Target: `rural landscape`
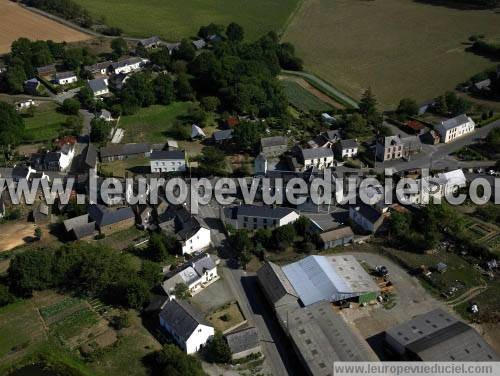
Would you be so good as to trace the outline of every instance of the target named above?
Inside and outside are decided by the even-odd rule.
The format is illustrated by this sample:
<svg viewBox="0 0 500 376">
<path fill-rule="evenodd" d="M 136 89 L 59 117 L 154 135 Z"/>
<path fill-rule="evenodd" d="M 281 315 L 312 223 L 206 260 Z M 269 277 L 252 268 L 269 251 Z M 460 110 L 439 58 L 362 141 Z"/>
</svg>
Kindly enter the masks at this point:
<svg viewBox="0 0 500 376">
<path fill-rule="evenodd" d="M 259 0 L 255 1 L 65 0 L 0 0 L 0 376 L 311 376 L 354 375 L 345 364 L 381 365 L 407 361 L 416 364 L 485 365 L 475 375 L 500 374 L 500 173 L 500 0 Z"/>
</svg>

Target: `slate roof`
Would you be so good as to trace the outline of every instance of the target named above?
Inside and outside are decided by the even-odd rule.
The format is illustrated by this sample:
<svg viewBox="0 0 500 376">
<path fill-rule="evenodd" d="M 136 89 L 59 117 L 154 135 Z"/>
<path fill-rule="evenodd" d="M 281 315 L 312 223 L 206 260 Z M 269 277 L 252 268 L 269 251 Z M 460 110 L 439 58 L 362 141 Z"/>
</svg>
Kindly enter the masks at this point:
<svg viewBox="0 0 500 376">
<path fill-rule="evenodd" d="M 436 309 L 425 314 L 419 315 L 408 321 L 394 327 L 386 331 L 386 335 L 391 337 L 408 351 L 424 361 L 484 361 L 499 360 L 500 358 L 494 351 L 474 329 L 463 322 L 459 321 L 448 313 L 440 309 Z"/>
<path fill-rule="evenodd" d="M 198 39 L 200 40 L 196 40 L 192 42 L 192 43 L 196 49 L 201 49 L 205 47 L 206 46 L 206 42 L 202 39 Z"/>
<path fill-rule="evenodd" d="M 73 72 L 71 71 L 68 71 L 64 72 L 60 72 L 55 74 L 55 79 L 57 80 L 74 77 L 77 75 Z"/>
<path fill-rule="evenodd" d="M 99 227 L 105 226 L 127 220 L 131 218 L 135 218 L 134 212 L 131 207 L 126 207 L 115 209 L 108 208 L 101 205 L 92 204 L 94 205 L 89 206 L 88 211 L 89 217 L 96 222 Z"/>
<path fill-rule="evenodd" d="M 342 238 L 353 236 L 354 234 L 351 228 L 352 227 L 347 226 L 345 227 L 344 227 L 325 232 L 321 234 L 320 235 L 321 240 L 324 242 L 335 241 L 335 240 L 344 239 Z"/>
<path fill-rule="evenodd" d="M 487 79 L 474 83 L 474 86 L 477 90 L 481 90 L 490 87 L 491 83 L 491 79 L 487 78 L 489 79 Z"/>
<path fill-rule="evenodd" d="M 233 138 L 233 130 L 231 129 L 227 129 L 229 130 L 225 130 L 217 131 L 213 133 L 213 137 L 215 141 L 219 141 L 228 140 Z"/>
<path fill-rule="evenodd" d="M 392 136 L 388 136 L 378 139 L 377 142 L 383 144 L 385 148 L 391 147 L 396 145 L 400 145 L 401 143 L 401 139 L 399 135 L 396 135 Z M 383 140 L 383 142 L 379 142 L 382 140 Z"/>
<path fill-rule="evenodd" d="M 382 215 L 381 213 L 371 206 L 361 202 L 361 203 L 352 206 L 353 210 L 355 210 L 361 214 L 361 215 L 372 223 L 375 223 Z M 356 208 L 360 208 L 357 211 Z"/>
<path fill-rule="evenodd" d="M 63 223 L 66 231 L 68 232 L 72 230 L 74 228 L 88 223 L 88 214 L 85 214 L 80 216 L 65 220 Z"/>
<path fill-rule="evenodd" d="M 459 126 L 468 122 L 470 120 L 469 119 L 466 114 L 462 114 L 455 117 L 441 122 L 441 126 L 446 130 L 449 130 Z"/>
<path fill-rule="evenodd" d="M 38 76 L 39 75 L 51 74 L 54 73 L 56 70 L 56 65 L 54 64 L 49 65 L 36 68 Z"/>
<path fill-rule="evenodd" d="M 159 36 L 153 36 L 148 38 L 142 39 L 138 42 L 144 46 L 144 47 L 148 47 L 153 45 L 159 43 L 161 40 Z"/>
<path fill-rule="evenodd" d="M 232 354 L 237 354 L 244 351 L 253 349 L 259 346 L 259 335 L 257 330 L 254 326 L 249 328 L 243 329 L 232 333 L 226 334 L 225 337 L 230 349 Z"/>
<path fill-rule="evenodd" d="M 198 326 L 200 324 L 208 326 L 211 326 L 197 309 L 186 301 L 174 299 L 166 303 L 159 315 L 168 325 L 174 333 L 185 341 L 191 336 Z"/>
<path fill-rule="evenodd" d="M 265 289 L 270 300 L 274 304 L 288 294 L 294 297 L 299 298 L 297 293 L 281 268 L 281 267 L 271 262 L 267 261 L 257 272 L 257 275 L 262 287 Z"/>
<path fill-rule="evenodd" d="M 151 151 L 151 145 L 146 143 L 133 143 L 129 144 L 110 144 L 100 149 L 101 158 L 106 157 L 118 156 L 123 155 L 127 155 L 144 154 Z"/>
<path fill-rule="evenodd" d="M 142 62 L 142 59 L 139 57 L 132 57 L 112 63 L 112 68 L 115 69 L 123 67 L 130 65 L 133 65 Z"/>
<path fill-rule="evenodd" d="M 105 79 L 103 78 L 97 78 L 88 81 L 88 85 L 89 87 L 94 93 L 105 90 L 109 87 L 108 86 Z"/>
<path fill-rule="evenodd" d="M 86 237 L 91 236 L 95 233 L 95 227 L 96 223 L 95 222 L 92 222 L 85 224 L 74 227 L 72 230 L 76 239 L 81 239 Z"/>
<path fill-rule="evenodd" d="M 92 143 L 89 143 L 89 144 L 86 149 L 85 158 L 85 165 L 90 168 L 95 168 L 95 167 L 97 163 L 97 151 L 95 147 Z"/>
<path fill-rule="evenodd" d="M 352 139 L 348 139 L 346 140 L 341 140 L 340 143 L 342 149 L 353 149 L 358 147 L 358 144 L 356 140 Z"/>
<path fill-rule="evenodd" d="M 107 69 L 108 67 L 112 65 L 113 62 L 111 61 L 103 61 L 105 62 L 101 62 L 91 65 L 84 66 L 84 69 L 91 72 L 99 71 L 103 69 Z"/>
<path fill-rule="evenodd" d="M 153 151 L 150 156 L 151 161 L 152 160 L 185 160 L 185 152 L 183 151 L 171 150 L 167 151 Z"/>
<path fill-rule="evenodd" d="M 273 137 L 261 138 L 261 144 L 262 148 L 286 145 L 288 144 L 288 138 L 281 136 L 275 136 Z"/>
<path fill-rule="evenodd" d="M 322 158 L 333 157 L 334 153 L 332 149 L 328 148 L 315 148 L 311 149 L 301 149 L 302 156 L 304 160 L 317 159 Z"/>
<path fill-rule="evenodd" d="M 283 207 L 275 207 L 275 208 L 267 206 L 249 205 L 243 205 L 237 207 L 237 215 L 252 217 L 258 217 L 267 218 L 278 219 L 282 218 L 295 211 L 294 209 Z"/>
<path fill-rule="evenodd" d="M 192 265 L 195 270 L 200 276 L 204 274 L 205 271 L 211 270 L 215 268 L 216 266 L 215 262 L 208 252 L 205 256 L 193 262 Z"/>
</svg>

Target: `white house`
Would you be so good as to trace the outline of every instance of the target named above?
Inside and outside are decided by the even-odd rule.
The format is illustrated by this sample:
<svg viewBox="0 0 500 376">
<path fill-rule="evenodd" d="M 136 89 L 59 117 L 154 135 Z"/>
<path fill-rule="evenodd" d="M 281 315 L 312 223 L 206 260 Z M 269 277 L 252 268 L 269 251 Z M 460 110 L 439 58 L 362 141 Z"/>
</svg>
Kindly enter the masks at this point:
<svg viewBox="0 0 500 376">
<path fill-rule="evenodd" d="M 171 299 L 164 306 L 159 315 L 160 324 L 173 338 L 181 349 L 188 354 L 193 354 L 203 348 L 203 347 L 215 333 L 214 328 L 206 321 L 201 313 L 187 301 Z"/>
<path fill-rule="evenodd" d="M 32 99 L 28 99 L 16 103 L 16 110 L 19 111 L 30 108 L 30 107 L 35 106 L 35 101 Z"/>
<path fill-rule="evenodd" d="M 75 73 L 71 71 L 56 73 L 54 79 L 55 84 L 60 85 L 66 85 L 74 83 L 78 81 L 78 79 Z"/>
<path fill-rule="evenodd" d="M 296 210 L 284 207 L 275 207 L 251 205 L 241 205 L 243 206 L 228 207 L 223 210 L 224 220 L 225 221 L 238 229 L 247 229 L 254 230 L 280 227 L 296 221 L 300 216 Z"/>
<path fill-rule="evenodd" d="M 149 62 L 147 59 L 143 59 L 139 57 L 131 57 L 111 64 L 111 67 L 114 74 L 127 74 L 133 72 L 139 71 L 145 63 Z"/>
<path fill-rule="evenodd" d="M 475 128 L 475 122 L 469 117 L 465 113 L 454 118 L 449 119 L 441 122 L 437 127 L 439 133 L 441 138 L 441 142 L 446 143 L 452 142 L 457 138 L 467 134 L 473 132 Z"/>
<path fill-rule="evenodd" d="M 341 140 L 338 144 L 338 152 L 341 158 L 341 159 L 348 158 L 352 158 L 358 155 L 358 143 L 353 139 L 348 139 L 346 140 Z"/>
<path fill-rule="evenodd" d="M 89 89 L 93 92 L 94 97 L 104 96 L 103 95 L 109 94 L 108 82 L 108 78 L 97 78 L 88 81 L 88 85 Z"/>
<path fill-rule="evenodd" d="M 173 295 L 176 285 L 180 283 L 187 285 L 192 296 L 194 295 L 212 283 L 219 279 L 216 262 L 210 254 L 205 253 L 200 257 L 189 261 L 178 269 L 179 271 L 163 282 L 162 287 L 166 294 L 169 296 Z"/>
<path fill-rule="evenodd" d="M 167 151 L 153 151 L 150 156 L 150 162 L 151 172 L 182 172 L 186 170 L 185 152 L 176 150 L 169 150 Z"/>
<path fill-rule="evenodd" d="M 203 219 L 195 215 L 193 215 L 183 206 L 179 205 L 168 209 L 159 219 L 159 226 L 165 233 L 174 233 L 180 244 L 182 254 L 190 254 L 201 251 L 207 248 L 211 245 L 211 238 L 210 229 Z"/>
<path fill-rule="evenodd" d="M 313 148 L 311 149 L 301 149 L 301 155 L 303 164 L 305 170 L 311 167 L 315 167 L 321 170 L 333 166 L 334 162 L 334 153 L 332 149 L 328 148 Z"/>
</svg>

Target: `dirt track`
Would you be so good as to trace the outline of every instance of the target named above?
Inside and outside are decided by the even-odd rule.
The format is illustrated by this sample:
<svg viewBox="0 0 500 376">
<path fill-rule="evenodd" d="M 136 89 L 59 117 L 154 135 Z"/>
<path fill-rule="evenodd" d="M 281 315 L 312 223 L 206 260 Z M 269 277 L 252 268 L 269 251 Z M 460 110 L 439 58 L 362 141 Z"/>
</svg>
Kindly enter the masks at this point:
<svg viewBox="0 0 500 376">
<path fill-rule="evenodd" d="M 21 37 L 25 37 L 34 40 L 52 40 L 58 42 L 66 41 L 67 42 L 72 42 L 89 39 L 89 35 L 83 33 L 31 12 L 17 4 L 8 0 L 0 0 L 0 54 L 6 53 L 10 51 L 10 46 L 13 41 Z"/>
</svg>

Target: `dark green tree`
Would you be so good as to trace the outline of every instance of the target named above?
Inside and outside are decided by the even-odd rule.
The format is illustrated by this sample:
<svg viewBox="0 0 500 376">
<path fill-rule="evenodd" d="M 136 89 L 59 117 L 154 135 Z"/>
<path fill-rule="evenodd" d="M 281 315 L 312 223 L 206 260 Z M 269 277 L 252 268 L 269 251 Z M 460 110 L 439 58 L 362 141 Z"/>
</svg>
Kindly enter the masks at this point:
<svg viewBox="0 0 500 376">
<path fill-rule="evenodd" d="M 174 86 L 172 81 L 169 75 L 161 73 L 155 78 L 153 83 L 156 102 L 160 104 L 167 105 L 171 103 L 175 99 Z"/>
<path fill-rule="evenodd" d="M 61 111 L 66 114 L 69 115 L 77 115 L 80 109 L 80 102 L 76 99 L 72 98 L 68 98 L 64 100 L 62 105 L 61 106 Z"/>
<path fill-rule="evenodd" d="M 24 122 L 21 116 L 17 112 L 13 106 L 6 103 L 0 101 L 0 145 L 6 145 L 4 146 L 13 145 L 18 145 L 23 138 L 24 134 Z"/>
<path fill-rule="evenodd" d="M 243 27 L 236 23 L 232 22 L 227 26 L 226 31 L 226 35 L 229 41 L 234 42 L 239 42 L 243 41 L 244 37 L 244 32 Z"/>
<path fill-rule="evenodd" d="M 183 39 L 180 44 L 178 48 L 179 49 L 174 50 L 173 55 L 174 59 L 177 60 L 182 60 L 188 62 L 192 61 L 195 57 L 196 55 L 196 51 L 193 45 L 189 40 L 185 39 Z"/>
<path fill-rule="evenodd" d="M 200 361 L 196 358 L 190 355 L 188 355 L 175 345 L 172 344 L 163 346 L 163 349 L 155 353 L 154 360 L 154 368 L 158 370 L 159 375 L 170 376 L 205 376 L 205 373 L 202 368 Z"/>
<path fill-rule="evenodd" d="M 222 333 L 218 331 L 215 334 L 207 344 L 204 351 L 204 354 L 207 360 L 212 363 L 221 363 L 225 364 L 230 362 L 232 357 L 231 351 Z"/>
<path fill-rule="evenodd" d="M 122 38 L 120 37 L 112 40 L 111 45 L 112 50 L 116 57 L 120 57 L 126 54 L 129 50 L 127 42 Z"/>
</svg>

